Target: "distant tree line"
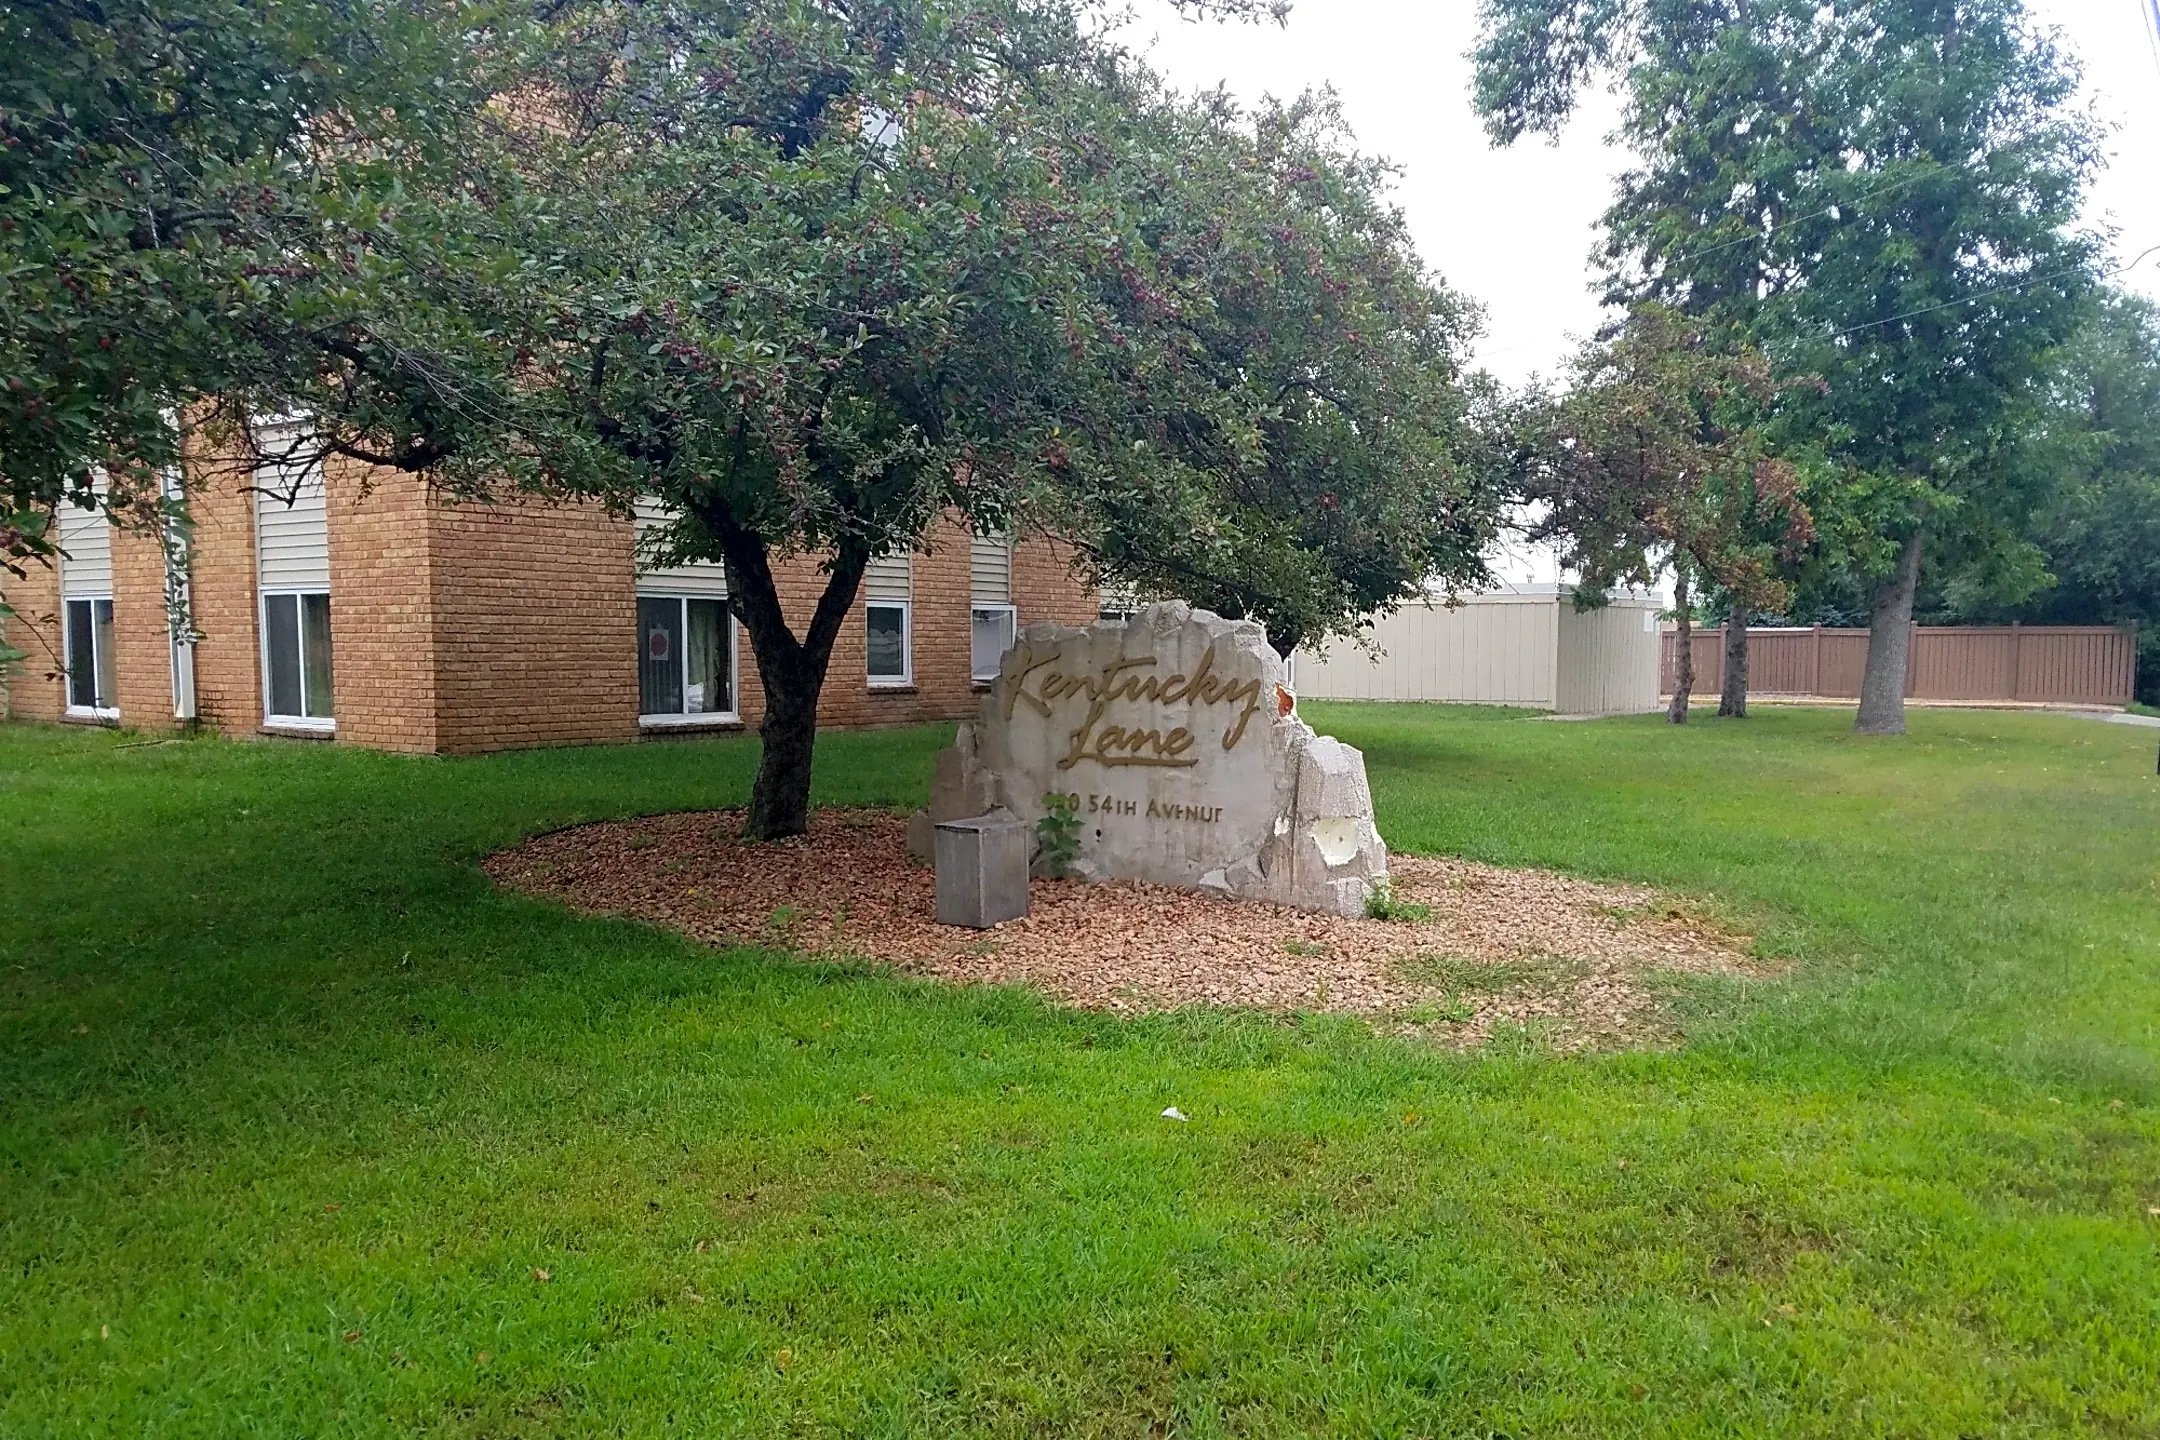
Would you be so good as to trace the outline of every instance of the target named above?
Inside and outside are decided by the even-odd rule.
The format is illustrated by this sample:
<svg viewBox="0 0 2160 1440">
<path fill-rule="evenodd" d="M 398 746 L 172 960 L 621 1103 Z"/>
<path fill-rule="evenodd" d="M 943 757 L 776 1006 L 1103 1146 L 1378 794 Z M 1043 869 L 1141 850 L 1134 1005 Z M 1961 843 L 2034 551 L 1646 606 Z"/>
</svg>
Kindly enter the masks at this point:
<svg viewBox="0 0 2160 1440">
<path fill-rule="evenodd" d="M 2155 624 L 2153 391 L 2160 368 L 2151 308 L 2108 291 L 2100 240 L 2076 225 L 2082 191 L 2098 161 L 2098 129 L 2072 102 L 2077 69 L 2017 0 L 1483 0 L 1477 100 L 1497 143 L 1560 130 L 1588 85 L 1614 79 L 1626 99 L 1621 135 L 1637 155 L 1603 221 L 1604 298 L 1628 316 L 1578 358 L 1558 392 L 1533 391 L 1495 409 L 1500 428 L 1533 437 L 1509 451 L 1522 488 L 1582 572 L 1589 600 L 1609 579 L 1641 579 L 1646 566 L 1675 575 L 1684 624 L 1697 605 L 1716 609 L 1731 636 L 1721 714 L 1745 714 L 1745 626 L 1755 618 L 1833 619 L 1872 628 L 1857 728 L 1901 732 L 1909 623 L 1919 619 L 2053 618 Z M 1691 414 L 1665 413 L 1641 461 L 1667 467 L 1649 484 L 1598 446 L 1641 442 L 1639 377 L 1649 365 L 1699 396 Z M 1764 374 L 1754 385 L 1700 387 L 1716 371 Z M 1749 473 L 1733 459 L 1753 452 L 1773 460 Z M 1685 675 L 1672 718 L 1687 715 Z M 1646 557 L 1616 566 L 1616 549 Z"/>
<path fill-rule="evenodd" d="M 2053 360 L 2036 414 L 2015 458 L 2043 498 L 2025 523 L 2009 574 L 1950 570 L 1924 577 L 1915 616 L 1925 624 L 2135 625 L 2139 634 L 2138 695 L 2145 704 L 2160 705 L 2160 308 L 2141 296 L 2103 288 L 2084 326 Z M 1862 598 L 1850 572 L 1822 571 L 1775 619 L 1801 624 L 1864 624 Z"/>
</svg>

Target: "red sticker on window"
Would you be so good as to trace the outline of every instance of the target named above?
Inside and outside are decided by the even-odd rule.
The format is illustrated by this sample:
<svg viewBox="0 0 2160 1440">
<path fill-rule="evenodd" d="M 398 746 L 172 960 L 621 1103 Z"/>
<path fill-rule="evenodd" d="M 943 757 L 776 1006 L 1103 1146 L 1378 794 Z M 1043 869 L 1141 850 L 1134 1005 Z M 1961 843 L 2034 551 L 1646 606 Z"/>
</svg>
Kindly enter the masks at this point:
<svg viewBox="0 0 2160 1440">
<path fill-rule="evenodd" d="M 664 661 L 669 658 L 670 648 L 669 635 L 665 629 L 655 628 L 648 633 L 648 657 L 654 661 Z"/>
</svg>

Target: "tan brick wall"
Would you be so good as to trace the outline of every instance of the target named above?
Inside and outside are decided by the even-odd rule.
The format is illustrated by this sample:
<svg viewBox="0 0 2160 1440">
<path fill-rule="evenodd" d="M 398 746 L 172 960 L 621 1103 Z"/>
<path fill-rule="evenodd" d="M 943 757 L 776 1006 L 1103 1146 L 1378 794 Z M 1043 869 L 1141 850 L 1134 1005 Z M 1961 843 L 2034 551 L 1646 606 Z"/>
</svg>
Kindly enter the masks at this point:
<svg viewBox="0 0 2160 1440">
<path fill-rule="evenodd" d="M 248 481 L 221 464 L 205 464 L 191 436 L 188 504 L 194 527 L 190 567 L 192 612 L 199 639 L 195 656 L 198 714 L 203 723 L 235 737 L 258 734 L 263 718 L 256 582 L 254 494 L 244 488 Z"/>
<path fill-rule="evenodd" d="M 980 701 L 971 676 L 970 532 L 965 524 L 949 517 L 933 529 L 927 553 L 914 554 L 910 612 L 913 684 L 907 687 L 872 687 L 867 679 L 867 603 L 859 598 L 837 641 L 820 702 L 820 728 L 870 728 L 972 717 Z M 1012 594 L 1021 625 L 1047 619 L 1074 624 L 1092 622 L 1098 613 L 1096 593 L 1070 570 L 1071 548 L 1036 539 L 1015 547 Z M 801 633 L 825 584 L 814 559 L 803 556 L 776 567 L 776 578 L 790 623 Z M 738 628 L 742 720 L 753 729 L 763 718 L 763 695 L 746 635 Z"/>
<path fill-rule="evenodd" d="M 334 458 L 326 465 L 333 669 L 333 706 L 339 742 L 386 750 L 431 753 L 439 749 L 438 654 L 430 589 L 433 570 L 431 532 L 438 510 L 424 481 L 407 473 L 379 471 Z"/>
<path fill-rule="evenodd" d="M 172 727 L 170 671 L 164 598 L 164 557 L 155 536 L 116 526 L 111 532 L 115 703 L 123 726 L 160 731 Z M 57 673 L 64 654 L 58 569 L 32 564 L 25 580 L 9 577 L 5 592 L 23 616 L 9 625 L 9 642 L 28 653 L 12 679 L 8 713 L 18 719 L 65 720 L 66 684 Z"/>
<path fill-rule="evenodd" d="M 58 569 L 28 561 L 24 579 L 0 571 L 0 594 L 18 614 L 5 624 L 8 644 L 27 653 L 7 677 L 4 713 L 11 719 L 53 722 L 61 717 L 65 701 L 64 683 L 57 675 L 63 653 L 59 616 L 60 612 Z"/>
<path fill-rule="evenodd" d="M 443 504 L 417 479 L 333 462 L 328 475 L 335 702 L 338 741 L 396 750 L 465 753 L 532 746 L 622 741 L 638 737 L 633 526 L 589 506 Z M 824 728 L 859 728 L 965 718 L 979 703 L 970 677 L 969 531 L 948 519 L 914 558 L 911 612 L 912 686 L 875 688 L 868 683 L 866 607 L 859 597 L 835 647 L 819 714 Z M 193 573 L 199 709 L 204 720 L 235 736 L 263 731 L 252 494 L 230 469 L 210 464 L 195 469 Z M 131 725 L 171 723 L 160 551 L 153 538 L 115 536 L 115 564 L 122 714 Z M 1013 593 L 1020 621 L 1088 622 L 1096 613 L 1095 593 L 1072 574 L 1068 548 L 1032 539 L 1014 552 Z M 813 558 L 799 557 L 776 567 L 784 608 L 799 632 L 812 612 L 825 581 Z M 26 633 L 15 642 L 34 652 L 13 701 L 18 716 L 58 716 L 64 691 L 41 676 L 50 665 Z M 738 710 L 747 729 L 763 720 L 763 693 L 747 638 L 737 626 Z M 23 609 L 56 612 L 58 584 L 48 571 L 11 587 Z"/>
<path fill-rule="evenodd" d="M 934 527 L 927 552 L 912 555 L 910 630 L 912 684 L 905 687 L 871 686 L 867 673 L 867 602 L 859 596 L 837 639 L 820 705 L 820 726 L 834 729 L 880 727 L 962 718 L 976 708 L 969 673 L 970 596 L 968 531 L 948 520 Z M 824 577 L 813 575 L 818 584 L 789 607 L 790 619 L 800 628 L 805 624 Z"/>
<path fill-rule="evenodd" d="M 196 524 L 196 549 L 191 561 L 195 623 L 204 637 L 196 655 L 199 710 L 206 722 L 235 733 L 248 734 L 261 725 L 256 632 L 253 499 L 230 466 L 210 464 L 192 439 L 189 446 L 190 508 Z M 171 662 L 164 585 L 164 551 L 155 534 L 117 527 L 112 533 L 116 697 L 122 725 L 155 731 L 174 727 Z M 11 642 L 31 652 L 17 680 L 11 713 L 18 718 L 62 719 L 65 705 L 65 682 L 48 677 L 61 650 L 59 579 L 55 571 L 34 566 L 28 580 L 9 583 L 17 606 L 52 618 L 41 639 L 27 626 L 12 627 Z"/>
<path fill-rule="evenodd" d="M 522 504 L 435 505 L 430 515 L 432 600 L 439 711 L 437 748 L 446 753 L 632 740 L 638 735 L 633 526 L 594 506 Z"/>
<path fill-rule="evenodd" d="M 164 553 L 155 534 L 116 528 L 112 534 L 116 697 L 122 724 L 132 728 L 155 731 L 173 729 L 169 635 L 164 600 Z"/>
<path fill-rule="evenodd" d="M 1037 536 L 1019 543 L 1014 550 L 1012 585 L 1019 623 L 1053 622 L 1076 625 L 1093 624 L 1100 616 L 1100 594 L 1074 568 L 1076 552 L 1069 544 Z"/>
</svg>

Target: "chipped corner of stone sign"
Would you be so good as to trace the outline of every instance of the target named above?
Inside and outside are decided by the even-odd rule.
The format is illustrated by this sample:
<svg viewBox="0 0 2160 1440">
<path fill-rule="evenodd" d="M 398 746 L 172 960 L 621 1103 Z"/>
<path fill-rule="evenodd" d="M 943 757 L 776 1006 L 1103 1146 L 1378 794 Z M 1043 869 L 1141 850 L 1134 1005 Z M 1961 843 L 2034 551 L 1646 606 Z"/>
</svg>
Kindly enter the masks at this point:
<svg viewBox="0 0 2160 1440">
<path fill-rule="evenodd" d="M 905 835 L 908 856 L 920 864 L 933 863 L 935 827 L 942 822 L 983 816 L 1005 804 L 997 774 L 982 762 L 975 725 L 964 722 L 958 726 L 954 743 L 936 756 L 929 803 L 910 817 Z"/>
<path fill-rule="evenodd" d="M 1082 627 L 1038 623 L 1024 627 L 1007 653 L 978 717 L 939 758 L 929 806 L 911 827 L 927 840 L 937 821 L 984 813 L 1000 804 L 1033 826 L 1061 796 L 1079 820 L 1078 853 L 1069 868 L 1080 879 L 1139 879 L 1339 915 L 1361 915 L 1373 882 L 1387 875 L 1387 853 L 1374 824 L 1361 752 L 1315 732 L 1299 717 L 1283 664 L 1260 625 L 1170 602 L 1146 606 L 1125 620 Z"/>
</svg>

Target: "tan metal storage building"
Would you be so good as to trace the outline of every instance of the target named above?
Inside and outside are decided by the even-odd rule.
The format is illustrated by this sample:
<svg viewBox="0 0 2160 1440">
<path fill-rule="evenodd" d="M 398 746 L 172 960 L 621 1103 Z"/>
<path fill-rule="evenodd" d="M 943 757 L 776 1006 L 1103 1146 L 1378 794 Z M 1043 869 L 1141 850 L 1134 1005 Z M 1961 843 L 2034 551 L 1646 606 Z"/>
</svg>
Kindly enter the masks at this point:
<svg viewBox="0 0 2160 1440">
<path fill-rule="evenodd" d="M 1408 606 L 1377 622 L 1363 636 L 1368 646 L 1342 639 L 1296 657 L 1295 677 L 1299 694 L 1309 698 L 1502 704 L 1573 714 L 1634 713 L 1659 709 L 1660 598 L 1648 595 L 1623 594 L 1601 609 L 1578 613 L 1570 587 L 1523 585 L 1495 592 Z"/>
</svg>

